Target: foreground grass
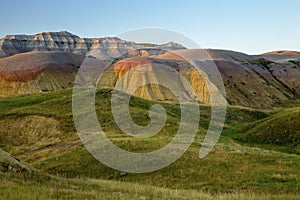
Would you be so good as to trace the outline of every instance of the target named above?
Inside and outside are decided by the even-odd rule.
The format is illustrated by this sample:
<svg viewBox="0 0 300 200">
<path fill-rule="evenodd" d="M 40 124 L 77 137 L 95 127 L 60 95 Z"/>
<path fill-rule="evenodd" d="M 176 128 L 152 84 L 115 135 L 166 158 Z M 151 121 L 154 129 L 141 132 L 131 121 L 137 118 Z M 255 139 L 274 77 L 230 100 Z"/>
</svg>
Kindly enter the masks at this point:
<svg viewBox="0 0 300 200">
<path fill-rule="evenodd" d="M 37 169 L 62 177 L 74 178 L 75 177 L 85 177 L 115 180 L 127 182 L 137 182 L 141 184 L 153 185 L 159 187 L 165 187 L 175 189 L 192 189 L 215 193 L 232 193 L 236 191 L 251 191 L 260 194 L 266 193 L 271 194 L 298 194 L 300 186 L 299 180 L 300 174 L 299 169 L 300 157 L 296 155 L 291 155 L 278 152 L 261 150 L 257 148 L 243 147 L 236 144 L 224 141 L 218 145 L 214 151 L 204 159 L 199 159 L 198 154 L 199 148 L 192 147 L 178 160 L 169 166 L 154 172 L 141 174 L 133 174 L 116 171 L 102 164 L 91 156 L 85 148 L 81 147 L 69 152 L 39 162 L 34 165 Z"/>
<path fill-rule="evenodd" d="M 237 191 L 230 193 L 216 194 L 212 194 L 195 190 L 190 190 L 172 189 L 156 187 L 148 185 L 143 185 L 141 184 L 107 180 L 83 179 L 71 179 L 59 178 L 51 176 L 38 174 L 34 173 L 35 174 L 4 174 L 0 175 L 0 195 L 1 199 L 46 199 L 124 199 L 197 199 L 210 200 L 214 199 L 231 200 L 247 200 L 251 199 L 255 200 L 259 199 L 266 200 L 270 199 L 295 200 L 300 197 L 297 195 L 284 195 L 256 194 L 250 191 Z"/>
</svg>

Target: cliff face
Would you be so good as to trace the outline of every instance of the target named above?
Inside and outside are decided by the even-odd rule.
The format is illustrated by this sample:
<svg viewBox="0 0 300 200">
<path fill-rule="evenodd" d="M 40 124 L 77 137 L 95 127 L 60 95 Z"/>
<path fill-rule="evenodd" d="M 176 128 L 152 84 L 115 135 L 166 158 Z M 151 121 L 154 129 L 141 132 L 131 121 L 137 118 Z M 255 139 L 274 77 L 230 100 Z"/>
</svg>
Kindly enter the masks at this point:
<svg viewBox="0 0 300 200">
<path fill-rule="evenodd" d="M 210 98 L 207 86 L 204 80 L 195 68 L 188 64 L 178 61 L 165 60 L 151 57 L 131 57 L 120 61 L 108 68 L 102 77 L 99 83 L 99 87 L 114 87 L 119 80 L 120 89 L 128 93 L 132 92 L 132 88 L 138 88 L 133 94 L 142 98 L 152 100 L 175 101 L 180 97 L 185 100 L 189 100 L 195 96 L 203 103 L 210 103 Z M 194 94 L 187 90 L 184 86 L 183 77 L 191 84 L 191 88 L 194 90 Z M 166 87 L 158 84 L 148 83 L 150 82 L 163 83 L 165 79 L 165 84 L 173 84 L 168 86 L 176 91 L 172 91 Z M 178 92 L 176 94 L 172 92 Z"/>
<path fill-rule="evenodd" d="M 166 50 L 185 48 L 178 44 L 172 42 L 162 45 L 153 45 L 150 47 L 139 44 L 129 41 L 122 40 L 116 37 L 94 38 L 81 38 L 75 35 L 65 31 L 59 32 L 47 32 L 41 33 L 34 35 L 8 35 L 0 40 L 0 57 L 10 56 L 15 54 L 36 51 L 61 51 L 73 53 L 81 55 L 89 55 L 101 59 L 109 60 L 110 59 L 119 57 L 124 54 L 131 50 L 140 49 L 147 49 L 151 50 L 151 48 L 158 49 L 168 49 Z"/>
</svg>

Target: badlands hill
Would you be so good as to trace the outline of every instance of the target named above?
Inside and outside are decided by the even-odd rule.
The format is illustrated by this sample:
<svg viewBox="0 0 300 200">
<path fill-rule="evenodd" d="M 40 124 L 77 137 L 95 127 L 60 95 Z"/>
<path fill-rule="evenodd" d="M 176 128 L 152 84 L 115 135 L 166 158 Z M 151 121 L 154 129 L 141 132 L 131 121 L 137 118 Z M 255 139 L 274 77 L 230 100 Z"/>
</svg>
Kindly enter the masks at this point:
<svg viewBox="0 0 300 200">
<path fill-rule="evenodd" d="M 119 57 L 124 54 L 125 54 L 131 50 L 147 48 L 148 49 L 154 48 L 155 49 L 164 49 L 168 50 L 179 49 L 185 48 L 179 44 L 171 42 L 166 44 L 160 45 L 150 45 L 145 44 L 146 46 L 129 41 L 122 40 L 116 37 L 94 38 L 81 38 L 73 34 L 66 31 L 62 31 L 60 32 L 46 32 L 40 33 L 33 35 L 8 35 L 1 39 L 0 40 L 0 57 L 4 57 L 14 55 L 20 53 L 35 51 L 61 51 L 73 53 L 81 55 L 89 55 L 101 59 L 110 59 Z"/>
<path fill-rule="evenodd" d="M 114 87 L 119 79 L 125 92 L 139 84 L 143 84 L 148 80 L 158 79 L 162 76 L 156 69 L 164 65 L 184 76 L 190 83 L 199 101 L 210 104 L 210 95 L 208 91 L 207 84 L 194 67 L 183 58 L 177 55 L 175 51 L 183 51 L 190 55 L 196 54 L 198 50 L 186 50 L 182 45 L 170 42 L 162 45 L 139 44 L 131 41 L 125 41 L 115 37 L 97 38 L 81 38 L 65 31 L 57 32 L 40 33 L 35 35 L 10 35 L 0 39 L 0 92 L 1 97 L 44 92 L 72 87 L 77 73 L 86 55 L 95 62 L 105 60 L 111 63 L 98 83 L 99 87 Z M 278 51 L 254 56 L 232 51 L 207 49 L 208 57 L 198 58 L 204 65 L 214 62 L 219 70 L 224 81 L 228 104 L 260 108 L 268 108 L 286 100 L 299 98 L 300 94 L 299 76 L 300 72 L 300 52 Z M 148 84 L 137 89 L 133 95 L 152 100 L 176 101 L 176 96 L 169 90 L 156 84 Z M 175 79 L 178 86 L 183 84 L 180 79 Z M 185 97 L 189 98 L 193 95 L 186 92 Z M 143 66 L 144 71 L 141 73 L 139 66 Z"/>
<path fill-rule="evenodd" d="M 265 53 L 261 55 L 258 55 L 258 57 L 262 57 L 273 61 L 286 61 L 296 59 L 300 57 L 300 52 L 292 51 L 288 51 L 283 50 L 279 51 L 274 51 Z"/>
<path fill-rule="evenodd" d="M 0 97 L 20 95 L 21 94 L 27 94 L 45 92 L 61 89 L 72 86 L 77 70 L 85 57 L 76 54 L 61 52 L 29 52 L 27 53 L 18 54 L 0 59 Z"/>
</svg>

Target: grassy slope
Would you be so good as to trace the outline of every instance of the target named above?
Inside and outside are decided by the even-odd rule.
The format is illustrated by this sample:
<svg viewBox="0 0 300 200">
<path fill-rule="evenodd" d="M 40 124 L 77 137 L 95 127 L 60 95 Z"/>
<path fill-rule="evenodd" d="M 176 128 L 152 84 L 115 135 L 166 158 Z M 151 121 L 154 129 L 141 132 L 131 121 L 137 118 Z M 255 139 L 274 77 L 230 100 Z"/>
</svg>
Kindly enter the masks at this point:
<svg viewBox="0 0 300 200">
<path fill-rule="evenodd" d="M 290 108 L 280 109 L 269 116 L 260 120 L 255 121 L 250 123 L 241 125 L 241 124 L 234 126 L 227 130 L 225 130 L 224 135 L 228 136 L 241 142 L 248 145 L 279 151 L 287 153 L 300 154 L 300 125 L 299 121 L 300 113 L 300 107 L 288 107 Z"/>
<path fill-rule="evenodd" d="M 259 123 L 252 125 L 247 133 L 246 140 L 253 143 L 260 144 L 265 144 L 269 146 L 272 146 L 280 148 L 288 153 L 294 153 L 300 155 L 300 125 L 299 121 L 300 115 L 300 108 L 297 109 L 287 109 L 278 113 L 277 114 L 266 119 Z"/>
<path fill-rule="evenodd" d="M 39 170 L 64 177 L 84 177 L 106 179 L 112 179 L 116 181 L 121 181 L 130 188 L 132 184 L 140 185 L 142 190 L 137 191 L 138 195 L 150 195 L 151 192 L 144 193 L 146 187 L 141 185 L 153 185 L 159 187 L 183 190 L 187 189 L 213 193 L 237 193 L 241 195 L 259 193 L 263 198 L 265 194 L 297 194 L 300 186 L 299 181 L 300 174 L 299 170 L 300 156 L 265 150 L 258 148 L 241 145 L 227 137 L 222 137 L 214 151 L 204 159 L 198 159 L 198 153 L 209 119 L 209 107 L 201 106 L 201 126 L 195 141 L 190 148 L 181 158 L 171 165 L 155 172 L 143 174 L 127 174 L 108 168 L 97 161 L 81 146 L 62 154 L 36 161 L 33 165 Z M 34 114 L 57 118 L 61 123 L 60 130 L 65 131 L 75 131 L 72 120 L 71 105 L 71 90 L 62 90 L 56 92 L 16 98 L 0 100 L 0 119 L 8 115 L 16 117 Z M 167 126 L 156 136 L 146 140 L 133 139 L 121 133 L 113 121 L 109 111 L 110 99 L 110 90 L 102 90 L 97 92 L 96 105 L 100 122 L 113 142 L 125 149 L 137 152 L 151 151 L 167 144 L 172 136 L 172 132 L 176 131 L 180 115 L 179 106 L 168 104 L 163 104 L 166 108 L 168 113 Z M 235 131 L 240 130 L 252 123 L 261 122 L 275 114 L 253 110 L 237 108 L 229 108 L 227 118 L 224 135 L 238 138 L 246 138 L 242 136 L 236 137 Z M 131 105 L 131 111 L 132 117 L 137 123 L 144 124 L 149 121 L 147 114 L 149 107 L 155 103 L 137 98 L 132 98 Z M 34 190 L 35 187 L 21 185 L 20 187 L 13 186 L 9 187 L 5 186 L 6 178 L 2 177 L 1 191 Z M 82 186 L 82 180 L 72 180 L 72 184 L 79 184 L 78 188 L 85 194 L 92 194 L 97 191 L 93 185 L 89 190 Z M 108 197 L 116 190 L 118 191 L 116 182 L 108 181 Z M 59 186 L 61 180 L 50 186 L 58 189 L 52 193 L 60 192 L 72 194 L 63 190 L 66 188 Z M 35 183 L 41 191 L 46 191 L 50 188 L 43 183 Z M 5 146 L 2 147 L 10 152 L 13 148 L 13 153 L 18 154 L 18 148 Z M 160 189 L 172 193 L 178 190 Z M 191 194 L 196 191 L 187 191 Z M 102 190 L 100 194 L 106 194 Z M 94 183 L 84 183 L 89 185 Z"/>
</svg>

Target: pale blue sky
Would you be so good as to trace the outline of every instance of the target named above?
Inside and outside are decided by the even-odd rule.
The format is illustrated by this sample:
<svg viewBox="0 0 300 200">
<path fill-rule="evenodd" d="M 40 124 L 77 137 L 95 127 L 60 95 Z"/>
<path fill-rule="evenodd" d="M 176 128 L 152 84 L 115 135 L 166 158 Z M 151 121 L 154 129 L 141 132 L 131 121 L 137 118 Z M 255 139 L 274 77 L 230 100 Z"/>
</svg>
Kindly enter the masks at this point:
<svg viewBox="0 0 300 200">
<path fill-rule="evenodd" d="M 125 31 L 145 27 L 153 27 L 170 29 L 176 31 L 189 37 L 201 46 L 205 48 L 217 48 L 235 50 L 251 54 L 255 54 L 273 50 L 286 49 L 300 51 L 300 28 L 299 24 L 300 18 L 300 0 L 294 0 L 183 0 L 118 0 L 104 1 L 96 0 L 92 1 L 66 0 L 53 0 L 49 1 L 35 0 L 20 1 L 14 0 L 2 0 L 0 4 L 2 9 L 0 13 L 1 21 L 0 37 L 10 34 L 16 34 L 21 33 L 32 34 L 45 31 L 55 31 L 66 30 L 83 37 L 96 37 L 113 36 Z"/>
</svg>

